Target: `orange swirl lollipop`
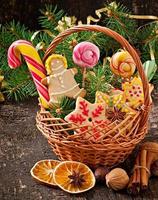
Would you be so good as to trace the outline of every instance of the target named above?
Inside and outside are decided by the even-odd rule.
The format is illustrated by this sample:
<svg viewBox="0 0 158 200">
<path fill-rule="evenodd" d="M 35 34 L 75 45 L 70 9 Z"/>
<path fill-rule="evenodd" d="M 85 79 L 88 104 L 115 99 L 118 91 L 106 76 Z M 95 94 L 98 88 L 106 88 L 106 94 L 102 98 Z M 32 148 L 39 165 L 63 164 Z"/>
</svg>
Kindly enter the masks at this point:
<svg viewBox="0 0 158 200">
<path fill-rule="evenodd" d="M 121 50 L 121 51 L 114 54 L 111 59 L 110 63 L 110 67 L 113 73 L 117 75 L 121 76 L 125 78 L 130 78 L 133 74 L 135 70 L 135 63 L 133 59 L 129 53 L 127 51 Z"/>
</svg>

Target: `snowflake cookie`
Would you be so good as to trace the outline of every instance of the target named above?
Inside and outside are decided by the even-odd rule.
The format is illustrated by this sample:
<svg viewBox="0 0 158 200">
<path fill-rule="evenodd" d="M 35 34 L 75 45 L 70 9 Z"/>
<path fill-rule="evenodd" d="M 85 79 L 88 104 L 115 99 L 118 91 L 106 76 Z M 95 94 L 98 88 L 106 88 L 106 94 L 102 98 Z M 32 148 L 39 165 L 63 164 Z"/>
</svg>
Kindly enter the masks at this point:
<svg viewBox="0 0 158 200">
<path fill-rule="evenodd" d="M 75 110 L 66 116 L 65 119 L 68 122 L 74 123 L 74 124 L 79 126 L 83 126 L 83 128 L 80 128 L 80 129 L 79 133 L 85 137 L 83 138 L 89 139 L 94 141 L 98 141 L 100 137 L 102 137 L 107 130 L 108 128 L 109 120 L 105 118 L 105 103 L 96 103 L 92 104 L 86 100 L 81 97 L 78 97 L 76 102 L 76 106 Z M 82 134 L 85 132 L 85 135 Z"/>
</svg>

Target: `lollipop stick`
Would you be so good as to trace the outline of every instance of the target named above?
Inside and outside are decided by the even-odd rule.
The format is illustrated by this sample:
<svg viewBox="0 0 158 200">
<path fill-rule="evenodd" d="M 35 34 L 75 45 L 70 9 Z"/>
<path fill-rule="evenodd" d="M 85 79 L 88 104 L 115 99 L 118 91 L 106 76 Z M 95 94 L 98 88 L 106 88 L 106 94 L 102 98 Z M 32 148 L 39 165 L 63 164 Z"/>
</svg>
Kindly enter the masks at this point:
<svg viewBox="0 0 158 200">
<path fill-rule="evenodd" d="M 85 86 L 86 72 L 86 68 L 84 67 L 83 69 L 83 73 L 82 84 L 83 89 Z"/>
</svg>

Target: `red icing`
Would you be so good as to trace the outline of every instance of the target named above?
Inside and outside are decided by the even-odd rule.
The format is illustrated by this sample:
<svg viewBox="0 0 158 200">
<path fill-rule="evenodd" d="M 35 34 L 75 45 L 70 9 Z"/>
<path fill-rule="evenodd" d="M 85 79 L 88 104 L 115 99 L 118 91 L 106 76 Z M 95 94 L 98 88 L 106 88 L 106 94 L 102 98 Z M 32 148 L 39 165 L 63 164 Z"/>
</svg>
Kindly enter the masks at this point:
<svg viewBox="0 0 158 200">
<path fill-rule="evenodd" d="M 92 112 L 92 115 L 94 118 L 99 116 L 102 112 L 104 109 L 101 105 L 97 105 L 99 106 Z"/>
<path fill-rule="evenodd" d="M 77 113 L 78 114 L 72 114 L 69 118 L 69 120 L 75 123 L 77 123 L 81 124 L 86 120 L 85 117 L 84 119 L 82 115 Z"/>
<path fill-rule="evenodd" d="M 98 131 L 94 129 L 94 137 L 93 135 L 94 139 L 96 139 L 97 140 L 101 135 Z"/>
<path fill-rule="evenodd" d="M 84 126 L 86 127 L 83 127 L 79 130 L 82 132 L 84 132 L 88 130 L 88 126 Z"/>
<path fill-rule="evenodd" d="M 79 102 L 80 106 L 79 108 L 82 110 L 82 114 L 86 116 L 88 116 L 89 110 L 87 107 L 88 105 L 85 101 L 81 101 Z"/>
<path fill-rule="evenodd" d="M 98 124 L 102 123 L 104 121 L 102 120 L 95 120 L 95 123 Z"/>
</svg>

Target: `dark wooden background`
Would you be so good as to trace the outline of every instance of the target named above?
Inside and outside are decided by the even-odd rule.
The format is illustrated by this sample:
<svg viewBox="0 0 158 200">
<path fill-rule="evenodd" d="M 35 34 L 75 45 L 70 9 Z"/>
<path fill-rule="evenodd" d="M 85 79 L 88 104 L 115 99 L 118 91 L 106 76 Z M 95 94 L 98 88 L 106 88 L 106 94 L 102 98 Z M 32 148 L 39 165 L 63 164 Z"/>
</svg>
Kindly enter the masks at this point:
<svg viewBox="0 0 158 200">
<path fill-rule="evenodd" d="M 111 0 L 0 0 L 0 23 L 4 24 L 4 23 L 8 22 L 13 19 L 22 23 L 28 26 L 29 28 L 34 29 L 39 28 L 39 26 L 37 22 L 38 17 L 40 14 L 39 9 L 43 8 L 45 4 L 51 4 L 55 5 L 57 4 L 59 9 L 63 9 L 68 15 L 75 15 L 78 19 L 84 21 L 82 22 L 86 22 L 86 16 L 91 15 L 95 16 L 94 11 L 99 8 L 103 7 L 106 2 L 111 2 Z M 122 3 L 129 8 L 130 11 L 134 14 L 157 15 L 158 11 L 158 0 L 115 0 L 118 2 Z"/>
</svg>

